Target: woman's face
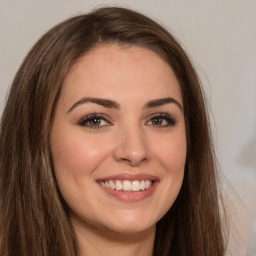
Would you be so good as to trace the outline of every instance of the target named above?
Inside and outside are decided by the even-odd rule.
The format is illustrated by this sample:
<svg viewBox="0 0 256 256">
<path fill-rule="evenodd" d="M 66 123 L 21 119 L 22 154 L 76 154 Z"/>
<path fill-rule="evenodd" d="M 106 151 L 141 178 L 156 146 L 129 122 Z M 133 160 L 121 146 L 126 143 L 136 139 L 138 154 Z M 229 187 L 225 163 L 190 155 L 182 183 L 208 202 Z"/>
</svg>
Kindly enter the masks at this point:
<svg viewBox="0 0 256 256">
<path fill-rule="evenodd" d="M 182 98 L 179 85 L 172 70 L 168 64 L 156 54 L 148 49 L 137 47 L 122 47 L 113 45 L 98 47 L 79 59 L 69 72 L 64 82 L 61 94 L 56 108 L 51 137 L 52 154 L 57 182 L 61 193 L 69 208 L 71 220 L 76 227 L 87 227 L 124 233 L 137 233 L 155 228 L 156 222 L 164 216 L 174 202 L 182 185 L 186 155 L 186 140 Z"/>
</svg>

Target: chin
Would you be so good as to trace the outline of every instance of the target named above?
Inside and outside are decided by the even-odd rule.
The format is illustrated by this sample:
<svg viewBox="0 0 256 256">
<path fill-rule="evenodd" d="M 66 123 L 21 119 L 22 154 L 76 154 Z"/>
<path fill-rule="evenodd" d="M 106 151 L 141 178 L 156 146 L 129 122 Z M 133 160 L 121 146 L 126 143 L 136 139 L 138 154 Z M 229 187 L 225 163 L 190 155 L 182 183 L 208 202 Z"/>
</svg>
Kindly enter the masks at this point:
<svg viewBox="0 0 256 256">
<path fill-rule="evenodd" d="M 149 226 L 151 225 L 135 225 L 135 223 L 132 223 L 132 225 L 126 225 L 122 226 L 118 225 L 110 227 L 106 227 L 106 230 L 111 231 L 109 232 L 114 233 L 120 235 L 136 235 L 136 234 L 140 235 L 140 234 L 149 232 L 153 230 L 155 230 L 156 224 Z"/>
<path fill-rule="evenodd" d="M 148 216 L 148 215 L 144 216 L 140 216 L 130 213 L 131 214 L 128 213 L 118 218 L 109 218 L 107 223 L 104 225 L 106 229 L 110 230 L 113 232 L 121 234 L 137 234 L 149 231 L 150 230 L 155 229 L 156 223 L 158 220 L 153 218 L 152 216 Z"/>
</svg>

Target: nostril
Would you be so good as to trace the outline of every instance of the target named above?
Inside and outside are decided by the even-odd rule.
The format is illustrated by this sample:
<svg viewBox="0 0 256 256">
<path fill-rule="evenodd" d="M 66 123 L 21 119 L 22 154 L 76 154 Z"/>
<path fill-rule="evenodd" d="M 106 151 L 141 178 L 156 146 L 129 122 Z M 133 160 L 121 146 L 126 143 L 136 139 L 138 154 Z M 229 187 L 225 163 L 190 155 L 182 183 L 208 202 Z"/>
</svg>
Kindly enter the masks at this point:
<svg viewBox="0 0 256 256">
<path fill-rule="evenodd" d="M 134 129 L 130 127 L 129 131 L 125 132 L 127 131 L 122 130 L 119 135 L 118 137 L 117 144 L 113 147 L 115 147 L 113 153 L 115 159 L 120 162 L 126 163 L 132 166 L 136 166 L 141 164 L 145 162 L 149 159 L 149 149 L 145 136 L 139 131 L 138 130 L 134 131 Z M 131 133 L 133 129 L 134 133 Z"/>
<path fill-rule="evenodd" d="M 141 165 L 142 163 L 146 162 L 148 158 L 144 157 L 143 158 L 139 157 L 130 157 L 126 158 L 120 158 L 119 161 L 122 162 L 126 163 L 134 167 L 135 166 Z"/>
</svg>

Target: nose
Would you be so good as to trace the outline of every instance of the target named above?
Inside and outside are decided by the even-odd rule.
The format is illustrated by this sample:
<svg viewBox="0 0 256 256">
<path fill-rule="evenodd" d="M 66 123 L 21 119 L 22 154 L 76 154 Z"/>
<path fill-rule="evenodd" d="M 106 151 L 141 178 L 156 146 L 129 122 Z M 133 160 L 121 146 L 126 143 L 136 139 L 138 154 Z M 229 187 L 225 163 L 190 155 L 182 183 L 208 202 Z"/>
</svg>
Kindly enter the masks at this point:
<svg viewBox="0 0 256 256">
<path fill-rule="evenodd" d="M 125 163 L 133 167 L 137 167 L 146 162 L 149 160 L 149 147 L 147 141 L 146 136 L 142 130 L 138 127 L 134 129 L 124 129 L 122 130 L 117 134 L 115 139 L 117 142 L 115 146 L 114 153 L 114 157 L 117 161 Z"/>
</svg>

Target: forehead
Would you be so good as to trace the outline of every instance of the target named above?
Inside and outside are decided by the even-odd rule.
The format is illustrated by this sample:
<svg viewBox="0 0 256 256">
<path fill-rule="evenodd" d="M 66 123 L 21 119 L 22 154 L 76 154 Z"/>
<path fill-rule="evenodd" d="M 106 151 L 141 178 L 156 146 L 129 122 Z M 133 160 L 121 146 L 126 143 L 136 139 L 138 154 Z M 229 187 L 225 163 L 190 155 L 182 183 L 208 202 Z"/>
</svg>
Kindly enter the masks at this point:
<svg viewBox="0 0 256 256">
<path fill-rule="evenodd" d="M 125 47 L 116 45 L 107 45 L 103 46 L 99 46 L 83 56 L 75 63 L 68 73 L 64 82 L 62 90 L 63 96 L 77 100 L 78 97 L 93 97 L 98 96 L 112 99 L 119 98 L 120 100 L 125 99 L 130 96 L 134 99 L 138 98 L 148 100 L 154 98 L 170 96 L 175 96 L 178 100 L 182 101 L 179 84 L 173 71 L 167 62 L 156 53 L 148 49 L 140 47 L 134 46 Z"/>
</svg>

